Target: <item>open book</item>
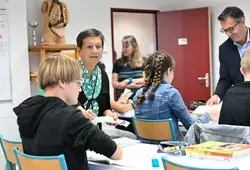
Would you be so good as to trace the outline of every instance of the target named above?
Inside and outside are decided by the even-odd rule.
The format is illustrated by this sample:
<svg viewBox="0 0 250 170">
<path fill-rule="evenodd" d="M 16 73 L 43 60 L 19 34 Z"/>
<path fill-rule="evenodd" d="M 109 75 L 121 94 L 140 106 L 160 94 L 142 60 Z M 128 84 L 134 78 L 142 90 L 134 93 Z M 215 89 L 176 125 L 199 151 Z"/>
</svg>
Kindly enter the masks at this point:
<svg viewBox="0 0 250 170">
<path fill-rule="evenodd" d="M 87 157 L 88 161 L 96 162 L 100 163 L 115 164 L 119 165 L 118 163 L 119 159 L 118 161 L 109 159 L 109 158 L 101 154 L 95 153 L 97 152 L 87 150 Z M 116 143 L 118 145 L 123 148 L 129 146 L 134 145 L 140 143 L 140 141 L 139 140 L 135 140 L 124 137 L 121 138 L 113 139 Z"/>
<path fill-rule="evenodd" d="M 115 161 L 110 159 L 107 157 L 101 154 L 99 154 L 93 151 L 87 150 L 87 157 L 88 161 L 96 162 L 100 163 L 113 164 L 115 163 Z"/>
</svg>

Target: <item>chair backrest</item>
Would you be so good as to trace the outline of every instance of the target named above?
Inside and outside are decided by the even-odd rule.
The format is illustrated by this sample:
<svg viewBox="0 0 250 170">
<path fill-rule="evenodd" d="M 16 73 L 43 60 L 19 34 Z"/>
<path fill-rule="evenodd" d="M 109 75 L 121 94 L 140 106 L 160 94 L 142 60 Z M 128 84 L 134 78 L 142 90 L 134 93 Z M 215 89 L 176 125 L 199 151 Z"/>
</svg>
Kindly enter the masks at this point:
<svg viewBox="0 0 250 170">
<path fill-rule="evenodd" d="M 76 55 L 77 51 L 71 50 L 63 50 L 65 51 L 61 51 L 60 53 L 67 56 L 71 57 L 77 60 L 80 58 L 76 57 L 77 53 Z"/>
<path fill-rule="evenodd" d="M 175 140 L 176 140 L 176 136 L 172 119 L 156 120 L 151 120 L 139 119 L 133 116 L 132 121 L 137 137 L 148 140 L 155 141 Z"/>
<path fill-rule="evenodd" d="M 13 148 L 16 159 L 20 170 L 60 170 L 67 170 L 67 167 L 64 155 L 54 156 L 35 156 L 26 154 L 18 150 L 18 148 L 14 147 L 16 148 Z"/>
<path fill-rule="evenodd" d="M 15 147 L 18 147 L 21 151 L 22 149 L 22 142 L 8 140 L 2 137 L 4 136 L 0 135 L 0 142 L 2 150 L 4 154 L 5 159 L 7 164 L 8 169 L 11 170 L 13 169 L 13 165 L 17 164 L 14 154 L 13 150 L 11 150 Z"/>
<path fill-rule="evenodd" d="M 216 141 L 232 143 L 239 143 L 250 144 L 250 127 L 246 126 L 227 125 L 225 124 L 218 124 L 215 122 L 213 123 L 208 123 L 210 124 L 202 123 L 195 123 L 191 126 L 190 127 L 185 137 L 184 136 L 184 141 L 191 144 L 197 144 L 202 143 L 208 141 Z"/>
<path fill-rule="evenodd" d="M 182 165 L 178 163 L 170 161 L 170 160 L 166 158 L 168 157 L 163 156 L 162 159 L 163 165 L 165 170 L 238 170 L 240 169 L 236 167 L 230 168 L 217 168 L 215 167 L 214 169 L 208 168 L 193 167 L 185 165 Z"/>
</svg>

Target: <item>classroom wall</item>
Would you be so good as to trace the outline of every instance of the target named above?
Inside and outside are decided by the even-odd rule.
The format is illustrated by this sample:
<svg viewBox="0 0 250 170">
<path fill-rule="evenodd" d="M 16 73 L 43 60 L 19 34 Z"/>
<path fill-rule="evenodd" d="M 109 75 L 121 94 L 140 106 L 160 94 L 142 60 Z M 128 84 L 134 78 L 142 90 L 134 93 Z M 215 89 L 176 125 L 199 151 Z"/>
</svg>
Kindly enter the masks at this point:
<svg viewBox="0 0 250 170">
<path fill-rule="evenodd" d="M 155 52 L 156 46 L 156 36 L 155 19 L 155 15 L 153 14 L 130 13 L 120 12 L 115 12 L 113 17 L 114 29 L 114 48 L 117 53 L 117 58 L 121 57 L 122 50 L 122 46 L 121 42 L 122 38 L 126 35 L 134 35 L 136 39 L 142 56 L 147 57 L 154 52 Z"/>
<path fill-rule="evenodd" d="M 0 6 L 6 6 L 8 11 L 9 29 L 10 49 L 9 47 L 10 61 L 10 66 L 11 70 L 10 71 L 11 81 L 12 101 L 0 101 L 0 134 L 2 134 L 6 137 L 12 139 L 17 139 L 19 138 L 17 126 L 16 121 L 16 117 L 12 110 L 14 106 L 18 105 L 21 101 L 30 96 L 30 85 L 28 73 L 29 73 L 29 65 L 27 47 L 28 42 L 27 41 L 27 31 L 26 0 L 8 0 L 6 4 L 6 0 L 1 0 Z M 0 170 L 4 170 L 4 166 L 5 162 L 1 153 L 0 155 Z M 0 78 L 3 78 L 3 74 L 2 76 L 0 72 Z"/>
</svg>

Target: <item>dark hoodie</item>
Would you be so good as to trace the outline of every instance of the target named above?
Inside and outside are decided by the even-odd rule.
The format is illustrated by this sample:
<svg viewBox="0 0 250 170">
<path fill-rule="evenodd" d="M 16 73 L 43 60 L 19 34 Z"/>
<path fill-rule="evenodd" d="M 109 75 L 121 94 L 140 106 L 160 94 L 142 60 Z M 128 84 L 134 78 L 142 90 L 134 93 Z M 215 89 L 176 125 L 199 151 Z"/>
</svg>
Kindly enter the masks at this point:
<svg viewBox="0 0 250 170">
<path fill-rule="evenodd" d="M 69 170 L 88 170 L 88 164 L 86 154 L 86 149 L 94 150 L 95 152 L 103 154 L 108 157 L 111 157 L 114 153 L 117 147 L 114 141 L 112 141 L 110 137 L 96 127 L 78 110 L 74 107 L 67 104 L 59 98 L 55 97 L 48 97 L 36 96 L 27 99 L 18 106 L 13 109 L 17 116 L 17 122 L 19 126 L 19 130 L 23 145 L 24 153 L 41 156 L 55 156 L 61 154 L 65 155 L 66 162 Z"/>
</svg>

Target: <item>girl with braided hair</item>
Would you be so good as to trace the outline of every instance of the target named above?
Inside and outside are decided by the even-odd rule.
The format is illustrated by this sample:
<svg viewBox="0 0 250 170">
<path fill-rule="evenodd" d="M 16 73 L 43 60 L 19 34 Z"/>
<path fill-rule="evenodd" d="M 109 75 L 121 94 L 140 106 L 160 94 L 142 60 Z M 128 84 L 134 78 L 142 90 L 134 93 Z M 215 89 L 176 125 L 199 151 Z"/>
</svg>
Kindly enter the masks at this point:
<svg viewBox="0 0 250 170">
<path fill-rule="evenodd" d="M 135 117 L 141 119 L 156 120 L 160 120 L 172 118 L 174 124 L 176 136 L 179 141 L 183 140 L 183 136 L 178 127 L 178 121 L 180 120 L 186 129 L 188 130 L 191 125 L 196 122 L 199 123 L 208 123 L 211 116 L 214 116 L 206 113 L 198 119 L 194 119 L 190 116 L 188 111 L 178 90 L 174 88 L 171 84 L 174 76 L 174 71 L 175 63 L 173 59 L 169 54 L 161 52 L 156 52 L 151 56 L 149 57 L 146 63 L 145 68 L 145 83 L 144 87 L 139 89 L 134 97 Z M 147 141 L 143 140 L 143 142 L 150 142 L 152 141 Z"/>
</svg>

